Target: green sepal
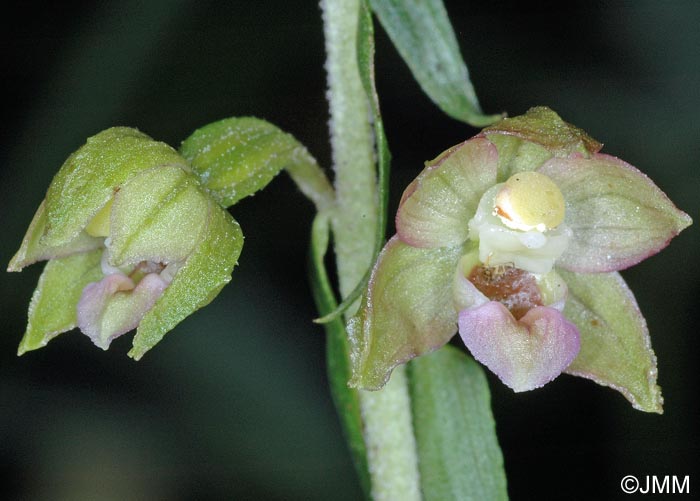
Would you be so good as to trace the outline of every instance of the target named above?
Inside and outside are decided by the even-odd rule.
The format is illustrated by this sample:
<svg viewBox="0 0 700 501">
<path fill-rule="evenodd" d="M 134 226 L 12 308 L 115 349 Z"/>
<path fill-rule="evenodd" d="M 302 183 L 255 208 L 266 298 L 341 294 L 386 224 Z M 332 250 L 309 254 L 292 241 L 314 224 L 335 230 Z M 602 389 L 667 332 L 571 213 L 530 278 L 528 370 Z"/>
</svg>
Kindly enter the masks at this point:
<svg viewBox="0 0 700 501">
<path fill-rule="evenodd" d="M 231 280 L 231 274 L 240 254 L 243 244 L 243 235 L 237 222 L 223 209 L 210 200 L 208 223 L 201 241 L 172 280 L 152 309 L 145 314 L 138 327 L 129 356 L 138 360 L 180 322 L 195 311 L 211 302 L 225 284 Z"/>
<path fill-rule="evenodd" d="M 266 121 L 252 117 L 233 117 L 214 122 L 195 131 L 182 143 L 180 151 L 191 164 L 194 173 L 216 201 L 223 207 L 228 207 L 265 187 L 281 170 L 285 168 L 304 194 L 314 202 L 319 210 L 328 207 L 333 201 L 333 190 L 317 163 L 305 147 L 292 136 Z"/>
<path fill-rule="evenodd" d="M 617 158 L 602 154 L 595 154 L 589 159 L 579 158 L 555 158 L 546 163 L 539 171 L 553 180 L 560 189 L 566 202 L 565 224 L 574 232 L 566 251 L 556 262 L 561 267 L 573 271 L 587 273 L 610 272 L 627 268 L 658 252 L 667 246 L 671 239 L 693 222 L 689 216 L 675 207 L 673 203 L 649 178 L 634 167 Z"/>
<path fill-rule="evenodd" d="M 103 239 L 93 237 L 81 230 L 76 238 L 63 245 L 55 246 L 47 246 L 42 238 L 45 233 L 48 219 L 45 208 L 45 201 L 42 201 L 33 218 L 19 249 L 8 265 L 8 271 L 13 272 L 21 271 L 25 267 L 38 261 L 63 257 L 73 254 L 96 249 L 102 246 Z"/>
<path fill-rule="evenodd" d="M 635 409 L 662 414 L 663 399 L 657 381 L 656 357 L 652 349 L 646 322 L 630 289 L 618 273 L 581 274 L 560 269 L 558 271 L 568 285 L 569 295 L 563 314 L 579 328 L 581 344 L 579 354 L 567 369 L 566 373 L 590 379 L 599 384 L 618 390 L 630 401 Z"/>
<path fill-rule="evenodd" d="M 454 347 L 448 345 L 435 352 L 413 360 L 408 365 L 414 428 L 418 452 L 421 488 L 425 501 L 466 500 L 508 500 L 503 460 L 496 434 L 495 423 L 490 407 L 490 394 L 487 380 L 480 365 Z"/>
<path fill-rule="evenodd" d="M 18 350 L 18 355 L 43 347 L 52 339 L 58 335 L 76 327 L 77 317 L 76 306 L 86 285 L 92 282 L 98 281 L 103 277 L 100 263 L 103 250 L 99 249 L 88 252 L 50 260 L 45 267 L 34 292 L 29 307 L 27 329 L 20 343 Z"/>
<path fill-rule="evenodd" d="M 352 377 L 348 385 L 355 388 L 374 390 L 381 388 L 387 382 L 392 370 L 397 366 L 417 356 L 433 351 L 447 343 L 456 331 L 457 313 L 453 305 L 452 288 L 455 270 L 462 252 L 462 247 L 420 248 L 412 247 L 402 242 L 395 236 L 387 244 L 377 260 L 366 292 L 362 299 L 360 311 L 349 322 L 347 327 L 351 347 Z"/>
<path fill-rule="evenodd" d="M 467 69 L 462 58 L 457 41 L 442 0 L 370 0 L 371 5 L 379 20 L 424 92 L 448 115 L 476 127 L 481 127 L 497 121 L 502 115 L 483 115 Z"/>
<path fill-rule="evenodd" d="M 189 173 L 176 166 L 162 166 L 157 168 L 146 170 L 132 177 L 115 196 L 111 217 L 111 242 L 109 246 L 110 264 L 114 266 L 137 263 L 145 261 L 169 263 L 183 261 L 190 255 L 201 239 L 209 213 L 209 197 L 201 191 L 195 178 Z"/>
<path fill-rule="evenodd" d="M 156 141 L 135 129 L 124 127 L 115 127 L 106 130 L 88 139 L 86 144 L 70 155 L 54 178 L 47 192 L 46 205 L 48 224 L 43 244 L 49 246 L 61 246 L 72 241 L 127 180 L 135 174 L 146 169 L 164 165 L 176 165 L 187 170 L 186 162 L 174 149 L 164 143 Z"/>
<path fill-rule="evenodd" d="M 554 155 L 541 145 L 512 136 L 503 134 L 488 134 L 487 139 L 496 146 L 498 153 L 498 169 L 497 182 L 501 183 L 506 181 L 513 175 L 520 172 L 536 170 Z"/>
<path fill-rule="evenodd" d="M 495 124 L 484 129 L 483 132 L 490 140 L 493 134 L 502 134 L 514 136 L 526 141 L 532 142 L 541 145 L 557 157 L 567 157 L 577 152 L 586 157 L 597 152 L 602 148 L 602 144 L 589 136 L 582 130 L 562 120 L 557 113 L 547 107 L 540 106 L 529 109 L 525 114 L 510 118 L 506 118 Z"/>
</svg>

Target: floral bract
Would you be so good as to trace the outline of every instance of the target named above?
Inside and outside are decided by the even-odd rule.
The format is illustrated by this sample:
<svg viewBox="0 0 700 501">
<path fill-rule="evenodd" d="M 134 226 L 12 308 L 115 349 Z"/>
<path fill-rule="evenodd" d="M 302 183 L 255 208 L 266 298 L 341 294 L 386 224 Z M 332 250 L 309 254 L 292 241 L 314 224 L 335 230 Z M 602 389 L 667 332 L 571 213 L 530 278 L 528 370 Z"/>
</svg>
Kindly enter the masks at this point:
<svg viewBox="0 0 700 501">
<path fill-rule="evenodd" d="M 396 218 L 397 235 L 389 241 L 376 262 L 360 311 L 349 323 L 353 369 L 352 386 L 369 389 L 381 388 L 396 365 L 445 345 L 457 330 L 471 353 L 516 392 L 538 388 L 566 371 L 620 390 L 638 409 L 661 412 L 662 397 L 656 382 L 656 364 L 645 323 L 631 293 L 617 272 L 659 251 L 691 221 L 640 171 L 619 159 L 599 153 L 601 145 L 548 109 L 539 107 L 522 116 L 506 119 L 436 157 L 405 190 Z"/>
<path fill-rule="evenodd" d="M 201 187 L 185 159 L 172 148 L 131 128 L 115 127 L 90 138 L 85 145 L 71 155 L 54 178 L 17 253 L 9 264 L 8 271 L 17 271 L 37 261 L 49 259 L 30 303 L 27 330 L 18 349 L 20 354 L 46 345 L 50 339 L 77 326 L 99 347 L 107 349 L 113 339 L 137 327 L 130 356 L 138 359 L 184 318 L 211 301 L 228 281 L 241 250 L 243 238 L 238 224 Z"/>
</svg>

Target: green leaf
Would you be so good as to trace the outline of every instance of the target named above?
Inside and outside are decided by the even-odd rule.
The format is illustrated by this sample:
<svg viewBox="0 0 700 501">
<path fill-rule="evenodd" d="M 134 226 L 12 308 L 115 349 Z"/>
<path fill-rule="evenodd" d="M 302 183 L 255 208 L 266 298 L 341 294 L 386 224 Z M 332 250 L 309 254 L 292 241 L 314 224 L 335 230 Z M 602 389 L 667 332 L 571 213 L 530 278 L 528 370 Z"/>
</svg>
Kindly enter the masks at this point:
<svg viewBox="0 0 700 501">
<path fill-rule="evenodd" d="M 389 150 L 380 109 L 378 96 L 374 79 L 375 70 L 374 65 L 375 44 L 374 39 L 374 29 L 370 10 L 367 1 L 363 0 L 360 4 L 360 13 L 358 23 L 358 67 L 362 84 L 370 104 L 376 144 L 377 164 L 377 181 L 379 200 L 379 215 L 376 232 L 375 251 L 375 260 L 382 247 L 385 239 L 387 220 L 391 155 Z"/>
<path fill-rule="evenodd" d="M 367 291 L 363 298 L 360 311 L 348 324 L 348 333 L 350 337 L 353 376 L 349 384 L 357 388 L 375 390 L 383 386 L 396 366 L 418 356 L 432 351 L 444 345 L 456 332 L 457 313 L 453 301 L 453 284 L 456 268 L 462 252 L 461 247 L 423 249 L 409 246 L 394 236 L 387 244 L 375 264 Z"/>
<path fill-rule="evenodd" d="M 480 366 L 469 357 L 458 350 L 448 345 L 433 353 L 416 359 L 408 364 L 413 414 L 413 420 L 418 450 L 422 491 L 426 501 L 470 500 L 507 500 L 506 480 L 501 453 L 496 436 L 495 422 L 490 409 L 490 395 L 487 381 Z"/>
<path fill-rule="evenodd" d="M 348 338 L 342 319 L 337 317 L 325 323 L 327 345 L 326 349 L 327 369 L 331 392 L 356 469 L 364 492 L 369 497 L 371 481 L 368 468 L 366 447 L 363 435 L 363 424 L 357 390 L 349 388 L 347 383 L 351 375 Z M 310 256 L 311 281 L 314 298 L 319 312 L 324 315 L 336 308 L 337 304 L 324 264 L 324 257 L 327 251 L 329 239 L 329 216 L 325 213 L 319 213 L 314 220 L 312 230 Z"/>
<path fill-rule="evenodd" d="M 222 208 L 210 201 L 210 217 L 202 241 L 188 258 L 152 309 L 147 312 L 138 327 L 129 356 L 138 360 L 162 339 L 164 335 L 190 314 L 211 302 L 225 284 L 231 280 L 231 273 L 238 260 L 243 244 L 243 235 L 237 222 Z"/>
<path fill-rule="evenodd" d="M 466 67 L 462 58 L 456 38 L 442 0 L 370 0 L 372 8 L 400 54 L 405 61 L 425 93 L 448 115 L 476 127 L 483 127 L 500 119 L 502 115 L 483 115 Z"/>
<path fill-rule="evenodd" d="M 228 207 L 263 188 L 283 169 L 287 171 L 303 193 L 314 202 L 319 211 L 333 204 L 334 197 L 332 188 L 316 161 L 296 139 L 268 122 L 254 117 L 233 117 L 214 122 L 195 131 L 182 144 L 180 149 L 202 184 L 222 207 Z"/>
<path fill-rule="evenodd" d="M 48 190 L 46 198 L 46 210 L 48 218 L 48 225 L 43 244 L 51 246 L 57 246 L 69 243 L 86 227 L 88 223 L 113 196 L 115 191 L 134 174 L 146 169 L 164 165 L 179 166 L 186 170 L 190 170 L 183 158 L 167 144 L 156 141 L 135 129 L 124 127 L 115 127 L 106 130 L 88 139 L 86 143 L 69 157 L 54 178 Z"/>
<path fill-rule="evenodd" d="M 43 271 L 33 295 L 29 306 L 28 321 L 27 329 L 18 348 L 18 355 L 43 347 L 52 339 L 58 335 L 76 327 L 77 317 L 76 307 L 85 286 L 90 283 L 99 281 L 102 277 L 102 272 L 100 264 L 102 253 L 102 248 L 85 253 L 77 254 L 66 257 L 49 261 Z"/>
<path fill-rule="evenodd" d="M 647 326 L 631 291 L 618 273 L 580 274 L 559 269 L 558 271 L 568 285 L 569 295 L 564 311 L 565 316 L 578 327 L 581 335 L 581 346 L 579 354 L 565 372 L 590 379 L 601 385 L 612 387 L 622 393 L 636 409 L 648 412 L 662 413 L 663 400 L 660 389 L 657 385 L 657 372 L 656 357 L 652 349 Z"/>
</svg>

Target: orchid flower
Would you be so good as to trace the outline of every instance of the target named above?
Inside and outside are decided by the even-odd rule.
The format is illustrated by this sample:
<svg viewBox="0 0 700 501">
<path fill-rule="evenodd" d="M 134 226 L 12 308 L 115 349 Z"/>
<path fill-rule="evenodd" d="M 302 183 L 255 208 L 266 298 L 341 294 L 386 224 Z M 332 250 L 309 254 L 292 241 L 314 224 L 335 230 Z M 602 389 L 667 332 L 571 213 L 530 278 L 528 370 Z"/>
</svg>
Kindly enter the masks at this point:
<svg viewBox="0 0 700 501">
<path fill-rule="evenodd" d="M 505 119 L 435 158 L 405 190 L 396 217 L 397 235 L 390 239 L 378 257 L 358 313 L 348 323 L 353 371 L 350 386 L 376 390 L 385 384 L 395 366 L 445 345 L 457 331 L 472 355 L 517 393 L 541 387 L 565 371 L 620 390 L 638 409 L 661 412 L 662 398 L 656 382 L 656 362 L 645 323 L 632 294 L 618 272 L 662 250 L 690 221 L 646 175 L 618 158 L 599 153 L 602 145 L 542 106 L 522 116 Z"/>
<path fill-rule="evenodd" d="M 240 227 L 226 209 L 263 188 L 283 169 L 321 213 L 333 205 L 334 193 L 328 179 L 308 151 L 295 138 L 268 122 L 254 117 L 231 117 L 200 127 L 181 143 L 180 152 L 130 127 L 113 127 L 94 136 L 68 158 L 54 178 L 31 223 L 18 252 L 9 263 L 8 271 L 19 271 L 37 261 L 48 260 L 30 303 L 27 328 L 18 350 L 19 354 L 43 347 L 57 335 L 77 327 L 99 347 L 106 350 L 114 339 L 137 327 L 130 356 L 138 360 L 182 320 L 211 301 L 230 280 L 244 242 Z"/>
<path fill-rule="evenodd" d="M 69 157 L 53 180 L 31 223 L 19 250 L 9 264 L 8 271 L 17 271 L 34 262 L 48 260 L 30 303 L 27 329 L 19 348 L 19 354 L 45 346 L 54 337 L 77 326 L 100 348 L 107 349 L 114 338 L 138 327 L 130 355 L 138 360 L 180 321 L 212 300 L 229 280 L 241 250 L 243 238 L 238 224 L 204 189 L 192 172 L 189 162 L 169 146 L 131 128 L 117 127 L 99 133 Z"/>
</svg>

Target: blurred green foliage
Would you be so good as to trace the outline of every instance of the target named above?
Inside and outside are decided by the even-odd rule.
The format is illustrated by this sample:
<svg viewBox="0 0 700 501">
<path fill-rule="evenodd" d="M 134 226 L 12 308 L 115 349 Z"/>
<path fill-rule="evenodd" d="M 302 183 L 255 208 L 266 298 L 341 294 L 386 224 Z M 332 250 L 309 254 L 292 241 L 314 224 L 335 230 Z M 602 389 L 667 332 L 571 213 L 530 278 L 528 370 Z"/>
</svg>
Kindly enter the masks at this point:
<svg viewBox="0 0 700 501">
<path fill-rule="evenodd" d="M 186 320 L 138 364 L 125 357 L 130 341 L 121 337 L 109 352 L 98 351 L 79 332 L 67 333 L 42 350 L 18 358 L 14 355 L 25 326 L 27 305 L 42 266 L 36 265 L 21 274 L 4 274 L 0 280 L 0 463 L 5 479 L 0 489 L 5 499 L 359 499 L 360 493 L 328 394 L 324 368 L 322 329 L 311 324 L 314 314 L 304 266 L 313 208 L 282 175 L 265 191 L 236 205 L 235 214 L 248 238 L 233 281 L 211 305 Z M 39 7 L 15 1 L 4 18 L 0 38 L 5 74 L 0 156 L 2 196 L 0 262 L 8 263 L 51 179 L 65 158 L 91 135 L 112 125 L 130 125 L 175 146 L 196 128 L 229 115 L 259 115 L 295 135 L 324 166 L 329 164 L 322 27 L 317 3 L 309 0 L 101 2 L 72 1 Z M 643 170 L 684 210 L 698 220 L 700 109 L 700 4 L 691 0 L 566 2 L 547 8 L 517 3 L 445 2 L 484 111 L 520 114 L 533 105 L 546 104 L 605 144 L 604 151 L 621 157 Z M 588 381 L 564 376 L 540 391 L 515 395 L 491 378 L 494 410 L 513 500 L 565 496 L 569 499 L 611 498 L 619 494 L 618 480 L 626 474 L 688 474 L 700 451 L 697 364 L 700 345 L 696 332 L 700 242 L 693 226 L 662 253 L 623 274 L 635 292 L 649 324 L 666 402 L 663 417 L 634 412 L 623 398 Z M 393 157 L 392 212 L 404 187 L 421 170 L 422 162 L 476 132 L 444 116 L 421 91 L 379 27 L 376 78 Z"/>
</svg>

